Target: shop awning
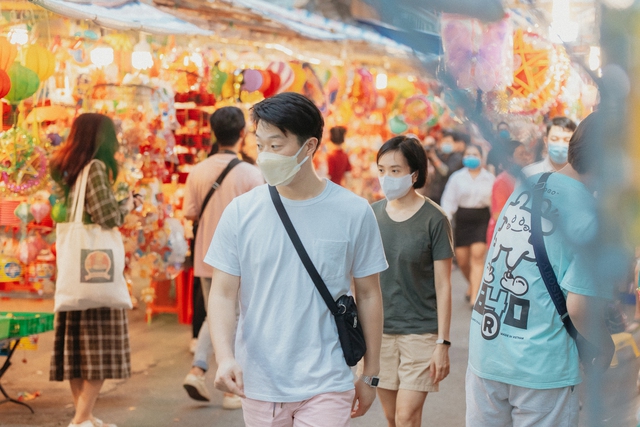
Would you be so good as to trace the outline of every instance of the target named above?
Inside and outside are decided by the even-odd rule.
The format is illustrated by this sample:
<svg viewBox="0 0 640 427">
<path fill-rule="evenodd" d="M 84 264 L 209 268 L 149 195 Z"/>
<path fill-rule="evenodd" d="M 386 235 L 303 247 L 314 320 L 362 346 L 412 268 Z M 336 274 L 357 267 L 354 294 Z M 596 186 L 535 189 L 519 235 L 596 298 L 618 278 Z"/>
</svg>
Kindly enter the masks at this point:
<svg viewBox="0 0 640 427">
<path fill-rule="evenodd" d="M 159 10 L 152 6 L 136 1 L 121 1 L 112 3 L 114 7 L 109 7 L 88 3 L 80 3 L 61 0 L 29 0 L 33 3 L 55 13 L 74 19 L 88 19 L 103 27 L 119 30 L 134 30 L 157 34 L 167 34 L 212 35 L 211 31 L 202 29 L 192 24 L 179 19 L 172 15 Z M 109 4 L 107 1 L 102 4 Z"/>
<path fill-rule="evenodd" d="M 364 42 L 406 52 L 410 51 L 407 47 L 368 29 L 334 20 L 328 19 L 320 15 L 299 9 L 289 9 L 261 0 L 233 0 L 233 4 L 247 8 L 269 19 L 282 23 L 305 37 L 331 41 L 351 40 Z"/>
</svg>

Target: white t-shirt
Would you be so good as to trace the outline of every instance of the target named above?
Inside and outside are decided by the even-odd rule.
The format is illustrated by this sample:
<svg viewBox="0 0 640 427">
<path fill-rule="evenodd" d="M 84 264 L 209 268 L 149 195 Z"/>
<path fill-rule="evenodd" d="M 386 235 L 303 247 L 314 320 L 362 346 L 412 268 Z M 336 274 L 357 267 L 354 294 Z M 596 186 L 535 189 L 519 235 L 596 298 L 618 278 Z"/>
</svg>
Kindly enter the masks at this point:
<svg viewBox="0 0 640 427">
<path fill-rule="evenodd" d="M 266 185 L 262 185 L 233 200 L 223 213 L 205 259 L 212 266 L 229 274 L 241 277 L 239 296 L 240 314 L 236 337 L 235 356 L 244 373 L 245 395 L 252 399 L 271 402 L 292 402 L 305 400 L 322 393 L 353 390 L 353 376 L 344 359 L 334 319 L 303 265 L 275 209 Z M 387 265 L 376 219 L 367 201 L 325 179 L 326 187 L 320 195 L 312 199 L 297 201 L 282 198 L 283 204 L 312 261 L 335 299 L 350 291 L 351 277 L 361 278 L 386 270 Z"/>
<path fill-rule="evenodd" d="M 526 177 L 530 177 L 541 173 L 550 172 L 555 172 L 556 170 L 550 161 L 548 157 L 547 157 L 542 160 L 538 162 L 534 163 L 522 168 L 522 172 Z"/>
</svg>

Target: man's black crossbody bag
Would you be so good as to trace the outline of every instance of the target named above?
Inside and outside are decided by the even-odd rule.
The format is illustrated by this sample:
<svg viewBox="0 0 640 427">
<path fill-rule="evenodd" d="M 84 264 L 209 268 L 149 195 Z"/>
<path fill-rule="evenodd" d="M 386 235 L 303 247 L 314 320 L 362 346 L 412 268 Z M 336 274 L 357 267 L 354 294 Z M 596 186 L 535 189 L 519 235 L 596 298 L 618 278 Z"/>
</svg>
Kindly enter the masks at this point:
<svg viewBox="0 0 640 427">
<path fill-rule="evenodd" d="M 533 189 L 531 219 L 532 217 L 531 232 L 531 241 L 540 273 L 547 289 L 568 333 L 575 341 L 578 349 L 580 360 L 584 368 L 587 369 L 594 365 L 596 360 L 601 354 L 598 348 L 586 340 L 583 336 L 578 333 L 569 316 L 564 295 L 560 287 L 555 273 L 549 260 L 544 241 L 542 229 L 542 207 L 544 190 L 548 179 L 551 174 L 550 172 L 542 175 Z"/>
<path fill-rule="evenodd" d="M 340 342 L 346 362 L 348 366 L 355 366 L 364 355 L 366 351 L 366 345 L 362 328 L 358 320 L 357 308 L 353 297 L 347 294 L 340 296 L 335 302 L 333 299 L 323 280 L 316 269 L 308 255 L 285 209 L 277 189 L 269 185 L 269 191 L 276 210 L 301 260 L 320 294 L 334 317 L 337 327 Z"/>
<path fill-rule="evenodd" d="M 207 205 L 214 193 L 220 186 L 227 175 L 235 166 L 242 162 L 239 158 L 235 158 L 230 161 L 226 167 L 219 176 L 216 181 L 209 190 L 205 197 L 197 220 L 193 222 L 192 231 L 193 229 L 193 238 L 191 242 L 191 257 L 193 258 L 195 255 L 195 242 L 197 234 L 199 223 Z"/>
</svg>

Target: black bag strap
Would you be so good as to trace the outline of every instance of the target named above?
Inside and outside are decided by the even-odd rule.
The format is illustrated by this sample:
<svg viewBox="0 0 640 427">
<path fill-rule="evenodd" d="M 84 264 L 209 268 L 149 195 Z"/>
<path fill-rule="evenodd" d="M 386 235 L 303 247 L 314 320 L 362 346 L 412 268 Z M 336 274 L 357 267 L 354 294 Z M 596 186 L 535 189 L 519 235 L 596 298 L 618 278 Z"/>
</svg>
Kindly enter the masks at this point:
<svg viewBox="0 0 640 427">
<path fill-rule="evenodd" d="M 557 278 L 549 260 L 544 241 L 542 229 L 542 207 L 544 190 L 551 171 L 543 174 L 533 188 L 531 217 L 532 221 L 531 228 L 531 240 L 537 263 L 541 276 L 567 331 L 572 338 L 576 339 L 578 334 L 568 314 L 565 297 L 558 283 Z"/>
<path fill-rule="evenodd" d="M 230 161 L 226 167 L 219 176 L 216 181 L 210 189 L 204 199 L 198 218 L 198 222 L 200 221 L 206 207 L 208 203 L 215 191 L 219 188 L 227 174 L 237 165 L 243 161 L 236 157 Z"/>
<path fill-rule="evenodd" d="M 346 307 L 343 306 L 339 308 L 326 286 L 323 280 L 310 259 L 287 213 L 277 189 L 273 186 L 268 185 L 269 190 L 273 203 L 288 234 L 303 264 L 307 270 L 311 278 L 326 304 L 333 315 L 339 314 L 343 314 Z"/>
</svg>

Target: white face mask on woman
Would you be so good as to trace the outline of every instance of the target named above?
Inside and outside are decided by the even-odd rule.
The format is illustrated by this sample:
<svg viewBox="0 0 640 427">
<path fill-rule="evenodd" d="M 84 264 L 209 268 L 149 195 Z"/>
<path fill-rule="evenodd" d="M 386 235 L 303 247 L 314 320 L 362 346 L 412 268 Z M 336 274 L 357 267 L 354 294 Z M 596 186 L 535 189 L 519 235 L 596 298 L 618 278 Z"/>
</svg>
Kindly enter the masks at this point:
<svg viewBox="0 0 640 427">
<path fill-rule="evenodd" d="M 401 177 L 395 177 L 385 176 L 379 177 L 380 186 L 385 196 L 389 201 L 393 200 L 398 199 L 404 196 L 409 192 L 413 185 L 412 173 Z"/>
<path fill-rule="evenodd" d="M 266 152 L 259 153 L 256 161 L 267 183 L 272 186 L 287 185 L 291 182 L 301 167 L 309 158 L 309 156 L 305 157 L 302 162 L 297 163 L 297 157 L 306 145 L 306 142 L 298 151 L 294 156 L 286 156 L 274 153 Z"/>
</svg>

